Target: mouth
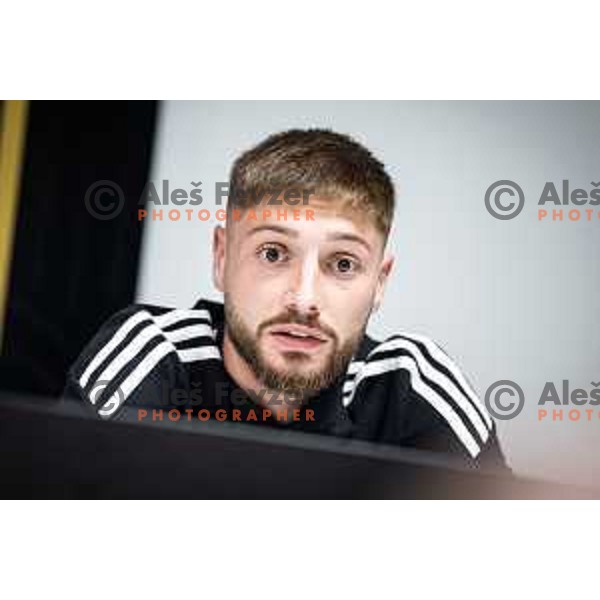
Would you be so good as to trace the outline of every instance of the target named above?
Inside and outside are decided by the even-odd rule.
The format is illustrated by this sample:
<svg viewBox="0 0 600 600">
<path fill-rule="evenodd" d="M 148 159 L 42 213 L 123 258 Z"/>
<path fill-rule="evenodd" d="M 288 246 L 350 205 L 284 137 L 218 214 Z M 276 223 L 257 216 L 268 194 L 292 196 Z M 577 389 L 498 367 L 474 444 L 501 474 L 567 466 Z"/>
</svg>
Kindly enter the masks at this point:
<svg viewBox="0 0 600 600">
<path fill-rule="evenodd" d="M 297 324 L 289 324 L 287 325 L 279 325 L 272 328 L 269 333 L 278 348 L 283 351 L 310 352 L 315 351 L 323 347 L 327 343 L 328 338 L 321 330 Z"/>
</svg>

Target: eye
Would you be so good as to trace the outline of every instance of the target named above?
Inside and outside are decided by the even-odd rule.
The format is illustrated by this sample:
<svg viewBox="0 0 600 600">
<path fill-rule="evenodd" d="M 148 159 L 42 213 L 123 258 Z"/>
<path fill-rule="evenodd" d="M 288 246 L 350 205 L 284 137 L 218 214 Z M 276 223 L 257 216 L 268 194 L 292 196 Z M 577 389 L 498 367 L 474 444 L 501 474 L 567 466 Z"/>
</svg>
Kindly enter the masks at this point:
<svg viewBox="0 0 600 600">
<path fill-rule="evenodd" d="M 343 276 L 353 275 L 360 270 L 360 266 L 358 262 L 352 258 L 345 256 L 334 259 L 333 264 L 333 268 L 336 273 Z"/>
<path fill-rule="evenodd" d="M 274 244 L 270 244 L 261 246 L 257 251 L 259 258 L 269 263 L 276 264 L 274 263 L 283 262 L 287 259 L 287 255 L 285 249 L 281 246 Z"/>
</svg>

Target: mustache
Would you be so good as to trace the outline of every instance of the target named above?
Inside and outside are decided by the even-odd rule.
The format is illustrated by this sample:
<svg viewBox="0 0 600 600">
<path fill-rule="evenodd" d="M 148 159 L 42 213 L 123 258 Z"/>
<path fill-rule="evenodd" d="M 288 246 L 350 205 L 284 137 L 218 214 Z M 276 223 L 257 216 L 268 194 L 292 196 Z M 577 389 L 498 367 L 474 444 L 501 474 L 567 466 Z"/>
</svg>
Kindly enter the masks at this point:
<svg viewBox="0 0 600 600">
<path fill-rule="evenodd" d="M 276 325 L 282 325 L 295 324 L 307 326 L 318 330 L 325 335 L 337 342 L 337 334 L 332 328 L 321 322 L 317 318 L 303 315 L 299 313 L 288 312 L 269 319 L 260 324 L 258 328 L 258 337 L 262 334 L 266 328 Z"/>
</svg>

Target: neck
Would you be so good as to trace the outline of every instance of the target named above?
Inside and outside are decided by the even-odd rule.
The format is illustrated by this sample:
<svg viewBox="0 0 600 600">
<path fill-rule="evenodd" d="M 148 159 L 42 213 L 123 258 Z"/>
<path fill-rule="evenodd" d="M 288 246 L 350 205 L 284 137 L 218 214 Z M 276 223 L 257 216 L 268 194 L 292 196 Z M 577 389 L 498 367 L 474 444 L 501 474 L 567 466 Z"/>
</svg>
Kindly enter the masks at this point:
<svg viewBox="0 0 600 600">
<path fill-rule="evenodd" d="M 280 420 L 291 421 L 294 409 L 298 409 L 302 403 L 289 394 L 282 394 L 280 390 L 266 389 L 264 383 L 259 379 L 251 368 L 238 352 L 225 328 L 222 352 L 225 369 L 237 385 L 248 394 L 253 401 L 263 408 L 269 408 L 275 415 L 278 410 L 287 409 L 284 414 L 282 410 Z"/>
</svg>

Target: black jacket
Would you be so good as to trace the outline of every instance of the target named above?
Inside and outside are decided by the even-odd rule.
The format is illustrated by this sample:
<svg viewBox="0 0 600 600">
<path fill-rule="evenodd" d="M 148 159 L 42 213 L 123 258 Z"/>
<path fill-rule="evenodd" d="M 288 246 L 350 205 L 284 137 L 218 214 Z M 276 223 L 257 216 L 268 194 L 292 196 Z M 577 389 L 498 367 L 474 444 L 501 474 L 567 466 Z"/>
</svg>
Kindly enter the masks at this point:
<svg viewBox="0 0 600 600">
<path fill-rule="evenodd" d="M 69 371 L 65 396 L 81 399 L 101 418 L 118 418 L 135 413 L 138 419 L 168 420 L 207 418 L 295 429 L 310 432 L 455 454 L 472 466 L 488 465 L 503 468 L 504 460 L 497 440 L 494 423 L 454 362 L 436 345 L 425 337 L 403 333 L 378 342 L 365 335 L 346 373 L 332 385 L 304 404 L 287 424 L 277 418 L 277 399 L 271 410 L 261 408 L 236 386 L 224 367 L 221 354 L 224 325 L 223 304 L 201 299 L 191 310 L 184 310 L 145 305 L 134 305 L 116 314 L 102 328 L 84 350 Z"/>
</svg>

